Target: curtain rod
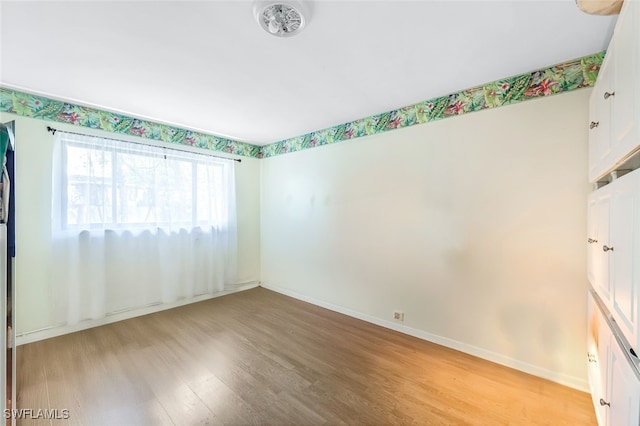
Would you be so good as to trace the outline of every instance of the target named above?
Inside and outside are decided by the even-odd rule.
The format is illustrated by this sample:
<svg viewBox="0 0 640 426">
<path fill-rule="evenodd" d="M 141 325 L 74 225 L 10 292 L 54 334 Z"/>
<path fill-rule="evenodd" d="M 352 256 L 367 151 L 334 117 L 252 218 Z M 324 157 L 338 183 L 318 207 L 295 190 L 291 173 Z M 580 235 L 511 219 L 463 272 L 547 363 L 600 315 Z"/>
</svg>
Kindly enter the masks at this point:
<svg viewBox="0 0 640 426">
<path fill-rule="evenodd" d="M 96 136 L 79 133 L 74 132 L 70 132 L 62 130 L 61 132 L 75 135 L 92 137 L 96 137 L 108 140 L 123 142 L 141 145 L 151 146 L 155 146 L 157 145 L 143 144 L 145 143 L 136 142 L 124 141 L 120 139 L 110 138 L 100 136 Z M 205 154 L 196 152 L 196 154 L 211 156 L 211 157 L 234 161 L 239 163 L 243 160 L 214 155 Z M 194 153 L 194 152 L 186 150 L 161 146 L 157 146 L 160 148 L 182 152 L 187 152 Z M 59 130 L 54 128 L 48 125 L 46 130 L 54 135 Z"/>
</svg>

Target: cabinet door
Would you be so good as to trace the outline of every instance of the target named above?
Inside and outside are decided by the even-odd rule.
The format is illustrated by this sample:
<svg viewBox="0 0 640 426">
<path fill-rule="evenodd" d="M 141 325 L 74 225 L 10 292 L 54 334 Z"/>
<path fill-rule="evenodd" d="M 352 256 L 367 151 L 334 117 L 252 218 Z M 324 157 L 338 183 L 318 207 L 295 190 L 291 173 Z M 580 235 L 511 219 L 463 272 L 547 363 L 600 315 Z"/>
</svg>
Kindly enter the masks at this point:
<svg viewBox="0 0 640 426">
<path fill-rule="evenodd" d="M 593 286 L 595 286 L 597 271 L 596 272 L 597 267 L 596 263 L 598 260 L 598 253 L 596 253 L 598 241 L 597 236 L 597 230 L 596 221 L 598 216 L 597 213 L 597 192 L 593 192 L 588 196 L 587 211 L 587 276 L 589 283 Z"/>
<path fill-rule="evenodd" d="M 613 79 L 612 65 L 614 52 L 609 48 L 600 70 L 590 98 L 589 109 L 589 181 L 594 182 L 608 171 L 607 159 L 611 158 L 612 153 L 611 146 L 610 128 L 611 122 L 611 105 L 610 98 L 604 99 L 605 93 L 609 93 L 612 91 Z"/>
<path fill-rule="evenodd" d="M 609 262 L 610 258 L 609 253 L 603 250 L 603 246 L 607 246 L 611 245 L 609 236 L 610 222 L 611 184 L 591 193 L 589 197 L 589 228 L 590 234 L 588 237 L 588 255 L 587 259 L 588 265 L 588 277 L 592 285 L 600 297 L 607 305 L 610 303 L 612 291 L 612 283 L 610 279 L 609 266 Z"/>
<path fill-rule="evenodd" d="M 611 199 L 610 228 L 611 230 L 609 250 L 604 254 L 609 255 L 611 288 L 609 309 L 625 337 L 634 349 L 638 349 L 638 293 L 637 276 L 640 272 L 640 252 L 638 243 L 640 234 L 640 211 L 639 207 L 640 195 L 640 169 L 614 181 Z"/>
<path fill-rule="evenodd" d="M 640 423 L 640 381 L 618 343 L 612 338 L 610 351 L 609 370 L 608 398 L 603 401 L 606 405 L 608 413 L 607 424 L 613 426 L 638 426 Z"/>
<path fill-rule="evenodd" d="M 597 419 L 599 425 L 604 425 L 606 414 L 605 406 L 601 405 L 599 401 L 606 396 L 606 387 L 608 356 L 608 346 L 610 334 L 609 335 L 608 326 L 600 310 L 596 304 L 590 292 L 588 298 L 588 324 L 587 347 L 587 361 L 589 385 L 592 399 Z"/>
<path fill-rule="evenodd" d="M 633 1 L 625 1 L 624 5 L 617 22 L 614 37 L 615 41 L 609 49 L 613 49 L 614 77 L 612 88 L 615 95 L 608 98 L 612 103 L 613 110 L 612 133 L 612 148 L 615 163 L 626 157 L 640 145 L 640 84 L 637 79 L 640 74 L 639 64 L 640 60 L 640 27 L 638 23 L 638 3 Z"/>
</svg>

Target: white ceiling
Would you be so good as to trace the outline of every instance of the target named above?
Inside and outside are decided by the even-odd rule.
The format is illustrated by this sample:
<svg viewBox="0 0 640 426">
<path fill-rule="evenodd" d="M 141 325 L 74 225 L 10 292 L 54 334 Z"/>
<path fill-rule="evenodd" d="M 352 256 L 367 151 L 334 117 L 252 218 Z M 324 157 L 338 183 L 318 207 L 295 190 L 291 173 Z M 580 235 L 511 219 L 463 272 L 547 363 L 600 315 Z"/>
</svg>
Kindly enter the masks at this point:
<svg viewBox="0 0 640 426">
<path fill-rule="evenodd" d="M 604 50 L 611 36 L 616 17 L 591 16 L 579 11 L 573 0 L 447 1 L 311 1 L 311 18 L 302 33 L 292 38 L 277 38 L 264 32 L 254 20 L 251 1 L 5 1 L 1 2 L 0 83 L 5 86 L 262 145 L 361 118 L 506 77 L 530 71 Z"/>
</svg>

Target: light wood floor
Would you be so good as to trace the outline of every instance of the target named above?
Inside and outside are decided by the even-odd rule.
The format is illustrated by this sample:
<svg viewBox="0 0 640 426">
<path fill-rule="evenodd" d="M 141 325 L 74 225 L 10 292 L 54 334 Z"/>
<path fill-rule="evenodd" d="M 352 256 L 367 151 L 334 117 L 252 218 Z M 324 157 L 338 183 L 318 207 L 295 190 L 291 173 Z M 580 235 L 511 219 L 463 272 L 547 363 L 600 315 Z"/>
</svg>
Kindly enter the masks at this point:
<svg viewBox="0 0 640 426">
<path fill-rule="evenodd" d="M 410 424 L 425 425 L 596 425 L 589 395 L 541 379 L 339 314 L 260 288 L 22 346 L 18 353 L 18 408 L 69 409 L 69 420 L 53 420 L 53 425 L 216 424 L 332 425 L 347 424 L 380 425 Z M 20 424 L 49 424 L 45 420 L 29 421 Z"/>
</svg>

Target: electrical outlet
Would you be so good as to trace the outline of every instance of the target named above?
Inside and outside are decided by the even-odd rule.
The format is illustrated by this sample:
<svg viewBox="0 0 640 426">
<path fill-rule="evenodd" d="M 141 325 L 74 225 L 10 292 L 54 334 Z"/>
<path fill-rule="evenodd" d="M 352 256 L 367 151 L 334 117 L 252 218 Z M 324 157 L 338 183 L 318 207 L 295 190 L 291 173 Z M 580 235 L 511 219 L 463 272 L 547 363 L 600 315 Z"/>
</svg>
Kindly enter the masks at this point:
<svg viewBox="0 0 640 426">
<path fill-rule="evenodd" d="M 400 311 L 394 311 L 394 312 L 393 316 L 394 320 L 400 321 L 404 321 L 404 313 Z"/>
</svg>

